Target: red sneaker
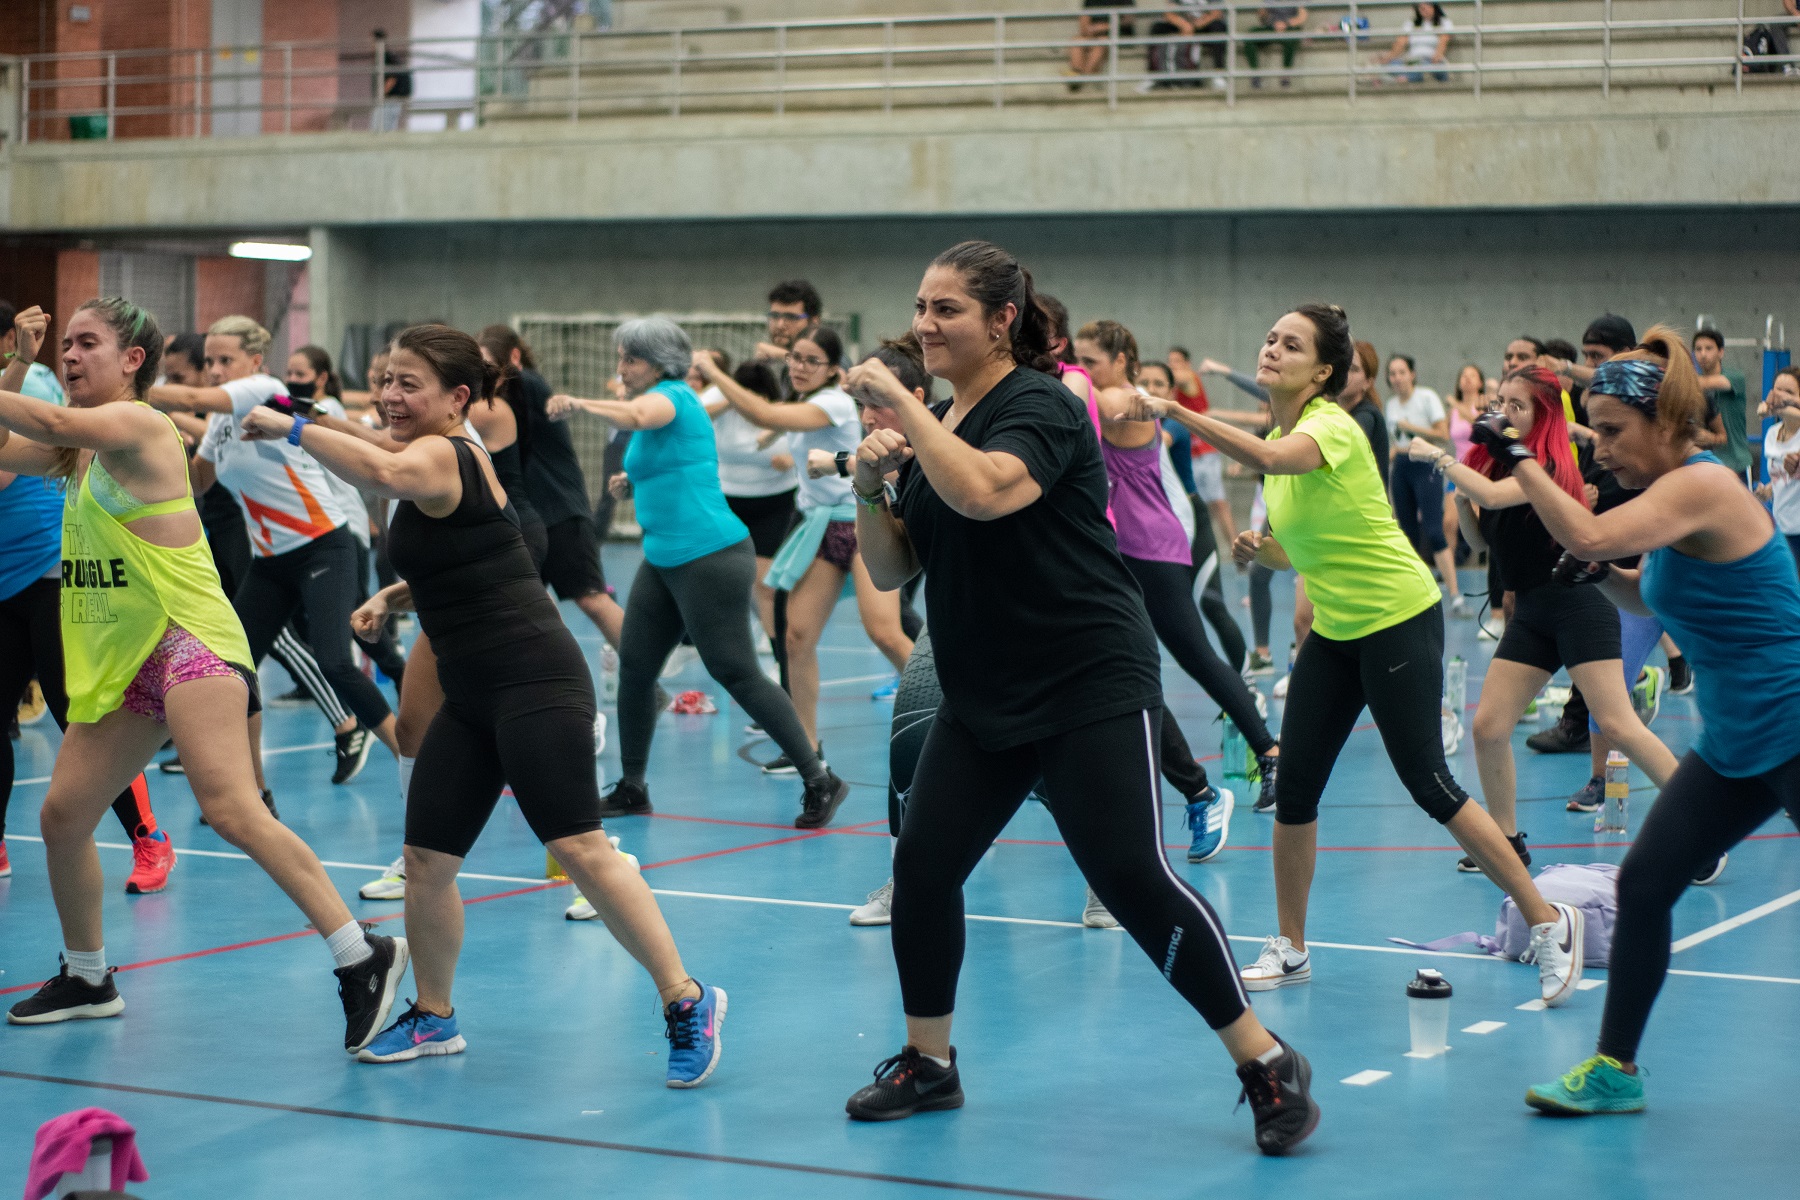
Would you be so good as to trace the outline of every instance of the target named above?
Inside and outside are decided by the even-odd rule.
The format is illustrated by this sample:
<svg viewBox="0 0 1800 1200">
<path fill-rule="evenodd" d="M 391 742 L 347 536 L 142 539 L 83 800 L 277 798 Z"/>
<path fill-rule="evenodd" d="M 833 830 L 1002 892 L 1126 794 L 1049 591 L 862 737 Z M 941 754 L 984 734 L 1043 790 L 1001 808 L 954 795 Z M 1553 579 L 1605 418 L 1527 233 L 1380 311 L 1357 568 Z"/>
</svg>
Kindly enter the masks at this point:
<svg viewBox="0 0 1800 1200">
<path fill-rule="evenodd" d="M 4 840 L 0 840 L 0 878 L 8 878 L 12 873 L 12 869 Z"/>
<path fill-rule="evenodd" d="M 134 867 L 126 883 L 126 892 L 130 894 L 146 894 L 160 892 L 167 886 L 168 875 L 176 863 L 176 853 L 166 834 L 159 831 L 154 835 L 133 840 Z"/>
</svg>

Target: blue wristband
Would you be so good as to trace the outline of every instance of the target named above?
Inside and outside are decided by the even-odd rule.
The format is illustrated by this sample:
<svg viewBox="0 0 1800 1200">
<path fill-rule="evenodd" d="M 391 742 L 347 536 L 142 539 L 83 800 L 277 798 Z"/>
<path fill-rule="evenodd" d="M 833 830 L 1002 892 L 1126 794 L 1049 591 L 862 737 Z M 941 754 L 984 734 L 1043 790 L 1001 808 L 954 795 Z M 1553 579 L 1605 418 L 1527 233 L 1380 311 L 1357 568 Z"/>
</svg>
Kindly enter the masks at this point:
<svg viewBox="0 0 1800 1200">
<path fill-rule="evenodd" d="M 286 439 L 289 444 L 299 447 L 301 434 L 304 427 L 311 423 L 307 417 L 295 416 L 289 433 Z"/>
</svg>

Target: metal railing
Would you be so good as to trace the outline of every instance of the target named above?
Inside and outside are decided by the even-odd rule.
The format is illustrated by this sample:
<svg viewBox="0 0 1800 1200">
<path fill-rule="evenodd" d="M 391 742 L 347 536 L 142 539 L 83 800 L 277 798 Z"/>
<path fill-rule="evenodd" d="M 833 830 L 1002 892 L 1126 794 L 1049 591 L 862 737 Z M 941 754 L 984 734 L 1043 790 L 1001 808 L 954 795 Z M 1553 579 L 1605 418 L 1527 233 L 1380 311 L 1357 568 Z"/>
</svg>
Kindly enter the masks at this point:
<svg viewBox="0 0 1800 1200">
<path fill-rule="evenodd" d="M 1353 2 L 1313 10 L 1314 28 L 1280 33 L 1255 25 L 1260 4 L 1222 4 L 1215 25 L 1188 34 L 1151 8 L 817 20 L 581 33 L 512 34 L 347 46 L 325 42 L 22 56 L 9 62 L 16 139 L 218 136 L 350 129 L 461 128 L 512 119 L 586 119 L 654 113 L 882 108 L 910 105 L 1126 102 L 1184 88 L 1215 94 L 1229 107 L 1255 91 L 1342 96 L 1352 102 L 1372 91 L 1594 88 L 1608 96 L 1614 84 L 1777 84 L 1800 69 L 1800 55 L 1748 57 L 1742 47 L 1750 30 L 1792 19 L 1745 14 L 1744 0 L 1716 0 L 1717 16 L 1631 17 L 1630 10 L 1661 11 L 1640 0 L 1570 0 L 1558 8 L 1590 17 L 1555 21 L 1504 20 L 1546 8 L 1529 0 L 1479 0 L 1450 6 L 1455 23 L 1443 60 L 1387 59 L 1410 5 L 1402 0 Z M 1247 65 L 1290 46 L 1297 50 L 1294 66 Z M 1077 51 L 1099 58 L 1089 73 L 1072 73 Z M 1076 33 L 1078 17 L 1094 22 L 1086 36 Z"/>
</svg>

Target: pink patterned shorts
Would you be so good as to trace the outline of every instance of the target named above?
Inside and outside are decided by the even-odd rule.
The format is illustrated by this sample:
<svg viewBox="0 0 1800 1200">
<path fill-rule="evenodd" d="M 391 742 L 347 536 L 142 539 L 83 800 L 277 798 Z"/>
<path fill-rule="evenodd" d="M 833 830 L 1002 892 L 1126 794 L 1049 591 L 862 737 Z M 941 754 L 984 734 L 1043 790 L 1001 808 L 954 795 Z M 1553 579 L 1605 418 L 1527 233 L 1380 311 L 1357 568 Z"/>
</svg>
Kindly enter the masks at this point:
<svg viewBox="0 0 1800 1200">
<path fill-rule="evenodd" d="M 243 673 L 217 656 L 189 631 L 171 622 L 161 640 L 145 661 L 123 694 L 122 707 L 166 725 L 165 697 L 168 691 L 176 685 L 198 679 L 216 677 L 244 678 Z"/>
</svg>

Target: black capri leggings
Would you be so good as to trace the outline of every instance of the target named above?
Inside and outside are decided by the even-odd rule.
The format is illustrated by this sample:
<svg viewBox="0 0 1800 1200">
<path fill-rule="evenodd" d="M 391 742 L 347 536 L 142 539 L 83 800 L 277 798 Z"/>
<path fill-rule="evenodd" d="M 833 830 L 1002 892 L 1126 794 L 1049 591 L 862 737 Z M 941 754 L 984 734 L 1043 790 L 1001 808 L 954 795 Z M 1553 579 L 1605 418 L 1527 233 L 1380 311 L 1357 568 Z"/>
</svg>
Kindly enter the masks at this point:
<svg viewBox="0 0 1800 1200">
<path fill-rule="evenodd" d="M 1403 454 L 1392 462 L 1390 472 L 1391 491 L 1396 517 L 1409 542 L 1428 555 L 1443 551 L 1447 544 L 1443 529 L 1444 483 L 1428 463 L 1416 462 Z"/>
<path fill-rule="evenodd" d="M 1198 599 L 1201 612 L 1217 636 L 1224 659 L 1234 671 L 1241 671 L 1245 663 L 1246 645 L 1242 631 L 1233 617 L 1224 596 L 1222 576 L 1227 558 L 1219 552 L 1208 508 L 1195 496 L 1190 496 L 1196 531 L 1191 547 L 1194 578 L 1204 571 L 1207 577 Z"/>
<path fill-rule="evenodd" d="M 618 710 L 623 778 L 643 782 L 656 720 L 655 690 L 658 673 L 686 629 L 706 670 L 787 755 L 805 779 L 817 772 L 819 758 L 799 721 L 789 696 L 760 671 L 749 626 L 750 595 L 756 567 L 752 542 L 748 539 L 677 567 L 659 568 L 644 560 L 634 578 L 626 607 L 621 639 Z"/>
<path fill-rule="evenodd" d="M 350 616 L 358 605 L 359 574 L 355 558 L 362 549 L 343 526 L 285 554 L 254 559 L 232 603 L 243 626 L 255 666 L 269 654 L 282 629 L 297 612 L 303 611 L 313 656 L 330 687 L 366 727 L 374 729 L 392 713 L 379 688 L 356 667 L 351 647 Z"/>
<path fill-rule="evenodd" d="M 967 877 L 1039 779 L 1060 832 L 1087 883 L 1179 993 L 1217 1030 L 1238 1019 L 1248 1006 L 1222 925 L 1209 903 L 1172 871 L 1163 846 L 1157 752 L 1161 712 L 1153 709 L 1124 714 L 1007 750 L 986 751 L 944 710 L 934 723 L 921 755 L 895 852 L 891 935 L 907 1016 L 930 1018 L 951 1014 L 966 940 L 962 889 Z"/>
<path fill-rule="evenodd" d="M 437 669 L 446 699 L 431 721 L 419 751 L 406 802 L 405 844 L 462 858 L 468 855 L 506 786 L 510 786 L 533 833 L 544 843 L 602 828 L 594 751 L 595 697 L 591 676 L 578 646 L 566 628 L 529 635 L 500 649 L 459 659 L 439 658 Z"/>
<path fill-rule="evenodd" d="M 1441 602 L 1406 620 L 1352 641 L 1332 640 L 1314 629 L 1300 648 L 1293 670 L 1282 728 L 1285 743 L 1305 751 L 1283 757 L 1276 783 L 1276 820 L 1287 825 L 1310 824 L 1317 819 L 1320 798 L 1336 760 L 1366 703 L 1396 771 L 1415 802 L 1437 822 L 1449 822 L 1469 799 L 1451 774 L 1443 755 L 1441 730 L 1443 627 Z"/>
<path fill-rule="evenodd" d="M 1183 668 L 1239 728 L 1256 754 L 1266 754 L 1276 744 L 1241 676 L 1216 655 L 1207 639 L 1205 629 L 1191 594 L 1192 569 L 1182 564 L 1144 560 L 1123 555 L 1126 566 L 1138 584 L 1157 637 Z"/>
<path fill-rule="evenodd" d="M 1618 910 L 1608 964 L 1609 972 L 1598 1051 L 1626 1063 L 1635 1062 L 1641 1037 L 1667 971 L 1671 953 L 1672 907 L 1699 871 L 1723 855 L 1780 810 L 1800 823 L 1800 756 L 1760 775 L 1740 778 L 1725 777 L 1690 750 L 1661 791 L 1624 860 L 1618 879 Z"/>
</svg>

